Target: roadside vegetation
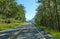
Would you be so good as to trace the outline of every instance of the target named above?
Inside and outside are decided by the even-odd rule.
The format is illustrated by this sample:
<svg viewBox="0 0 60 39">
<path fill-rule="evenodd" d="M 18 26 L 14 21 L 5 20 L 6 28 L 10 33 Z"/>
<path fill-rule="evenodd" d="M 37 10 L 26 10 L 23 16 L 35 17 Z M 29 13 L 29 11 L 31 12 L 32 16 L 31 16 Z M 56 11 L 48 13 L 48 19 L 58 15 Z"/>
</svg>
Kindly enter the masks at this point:
<svg viewBox="0 0 60 39">
<path fill-rule="evenodd" d="M 38 25 L 34 23 L 35 26 L 40 29 L 44 31 L 52 36 L 57 39 L 60 39 L 60 32 L 56 30 L 54 30 L 50 28 L 46 27 L 42 25 Z"/>
<path fill-rule="evenodd" d="M 37 26 L 38 27 L 43 30 L 49 33 L 53 36 L 57 38 L 58 39 L 60 39 L 60 1 L 58 0 L 38 0 L 38 4 L 39 4 L 38 8 L 36 10 L 37 12 L 35 18 L 35 22 Z"/>
<path fill-rule="evenodd" d="M 20 26 L 21 26 L 25 23 L 12 23 L 8 24 L 0 24 L 0 31 L 9 29 L 14 28 Z"/>
<path fill-rule="evenodd" d="M 0 0 L 0 30 L 4 30 L 10 28 L 23 24 L 25 21 L 25 7 L 21 4 L 17 4 L 16 0 Z"/>
</svg>

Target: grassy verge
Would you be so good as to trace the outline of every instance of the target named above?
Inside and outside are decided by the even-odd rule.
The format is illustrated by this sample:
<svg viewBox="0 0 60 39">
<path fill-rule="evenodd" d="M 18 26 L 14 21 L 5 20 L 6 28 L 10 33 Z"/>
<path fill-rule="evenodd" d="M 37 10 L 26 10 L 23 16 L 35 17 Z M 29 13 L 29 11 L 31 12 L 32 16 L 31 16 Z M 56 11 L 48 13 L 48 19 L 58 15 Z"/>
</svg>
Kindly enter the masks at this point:
<svg viewBox="0 0 60 39">
<path fill-rule="evenodd" d="M 36 25 L 35 23 L 36 27 L 37 27 L 41 29 L 50 34 L 57 39 L 60 39 L 60 32 L 56 30 L 51 29 L 47 27 L 40 25 Z"/>
<path fill-rule="evenodd" d="M 16 27 L 16 26 L 20 26 L 24 24 L 25 23 L 11 23 L 9 24 L 0 24 L 0 31 L 3 30 Z"/>
</svg>

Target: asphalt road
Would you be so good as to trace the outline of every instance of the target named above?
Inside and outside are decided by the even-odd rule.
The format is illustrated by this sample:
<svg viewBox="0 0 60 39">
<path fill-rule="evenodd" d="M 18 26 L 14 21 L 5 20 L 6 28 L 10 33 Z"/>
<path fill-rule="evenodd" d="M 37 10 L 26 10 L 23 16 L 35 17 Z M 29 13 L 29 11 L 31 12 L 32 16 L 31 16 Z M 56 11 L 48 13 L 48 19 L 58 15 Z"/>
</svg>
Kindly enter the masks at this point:
<svg viewBox="0 0 60 39">
<path fill-rule="evenodd" d="M 18 27 L 6 30 L 2 31 L 0 31 L 0 39 L 56 39 L 54 37 L 43 31 L 37 28 L 32 24 L 30 23 L 26 23 L 28 24 L 23 25 L 20 27 Z"/>
</svg>

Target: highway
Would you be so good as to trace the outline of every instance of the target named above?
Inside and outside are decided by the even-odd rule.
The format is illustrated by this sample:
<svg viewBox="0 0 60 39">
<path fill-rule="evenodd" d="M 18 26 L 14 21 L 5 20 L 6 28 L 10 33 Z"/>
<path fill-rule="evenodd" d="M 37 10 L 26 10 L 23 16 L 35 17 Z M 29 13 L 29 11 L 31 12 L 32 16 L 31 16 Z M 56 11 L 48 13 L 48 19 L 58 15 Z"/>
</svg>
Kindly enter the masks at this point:
<svg viewBox="0 0 60 39">
<path fill-rule="evenodd" d="M 56 39 L 54 37 L 47 33 L 41 30 L 36 27 L 34 27 L 36 26 L 30 23 L 28 23 L 19 27 L 18 25 L 16 28 L 9 29 L 2 31 L 0 31 L 0 39 Z"/>
</svg>

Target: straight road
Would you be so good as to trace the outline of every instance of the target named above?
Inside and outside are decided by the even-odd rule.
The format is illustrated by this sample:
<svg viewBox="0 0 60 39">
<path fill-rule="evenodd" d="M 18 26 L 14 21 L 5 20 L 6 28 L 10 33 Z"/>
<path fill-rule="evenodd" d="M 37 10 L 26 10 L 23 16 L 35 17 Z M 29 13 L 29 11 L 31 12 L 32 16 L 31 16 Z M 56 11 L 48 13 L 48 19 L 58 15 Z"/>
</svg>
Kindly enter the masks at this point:
<svg viewBox="0 0 60 39">
<path fill-rule="evenodd" d="M 0 31 L 0 39 L 54 39 L 52 36 L 47 33 L 46 33 L 43 31 L 37 28 L 32 24 L 30 23 L 28 23 L 22 26 L 11 29 L 3 31 Z"/>
</svg>

